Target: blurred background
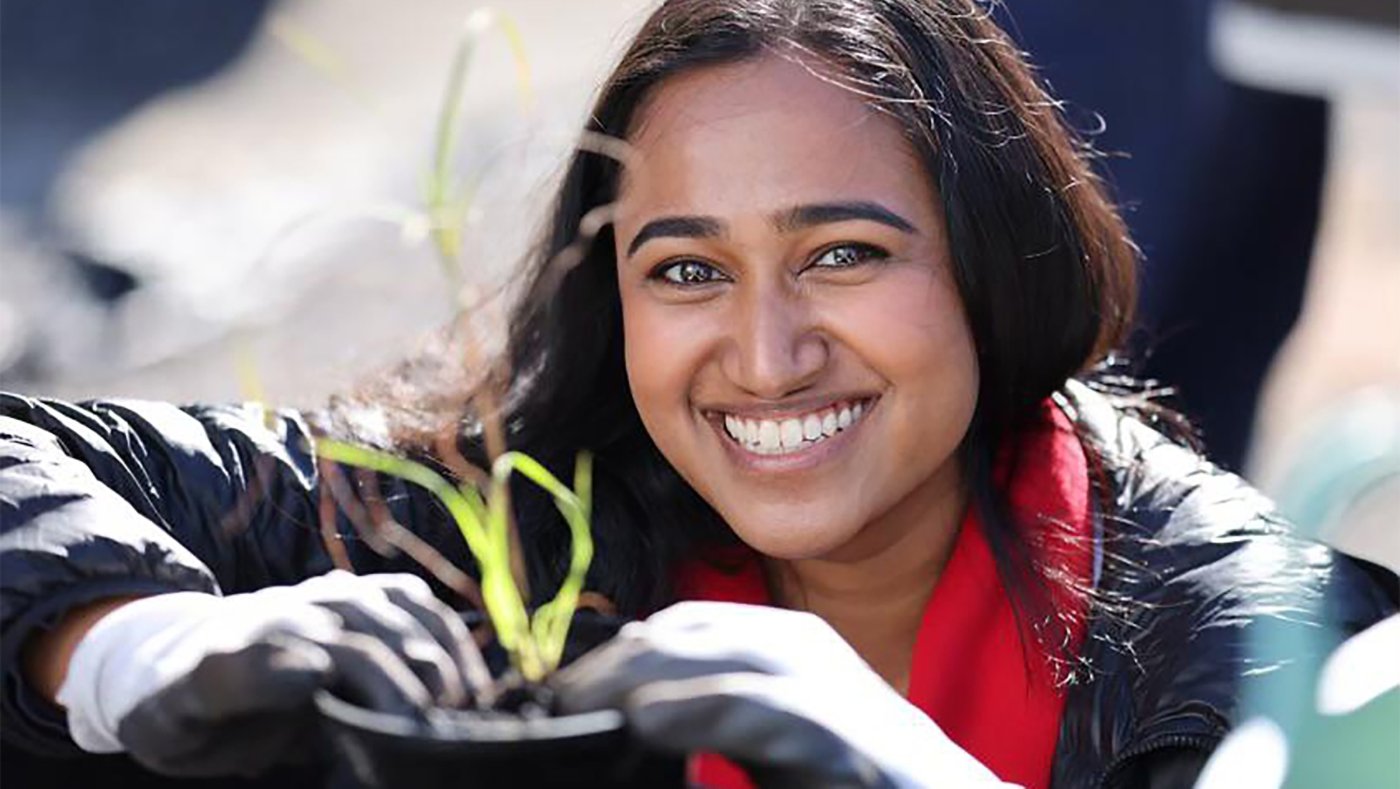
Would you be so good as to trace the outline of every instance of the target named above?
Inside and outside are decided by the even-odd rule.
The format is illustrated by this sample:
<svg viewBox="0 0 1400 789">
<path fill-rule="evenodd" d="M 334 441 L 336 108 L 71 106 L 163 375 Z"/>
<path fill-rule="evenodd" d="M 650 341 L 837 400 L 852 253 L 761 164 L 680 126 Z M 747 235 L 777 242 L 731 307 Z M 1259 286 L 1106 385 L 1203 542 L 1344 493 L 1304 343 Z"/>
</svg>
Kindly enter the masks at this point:
<svg viewBox="0 0 1400 789">
<path fill-rule="evenodd" d="M 453 164 L 472 196 L 464 233 L 467 278 L 488 289 L 504 280 L 526 248 L 596 85 L 651 3 L 638 0 L 509 0 L 494 24 L 460 0 L 219 0 L 4 0 L 0 5 L 0 388 L 61 397 L 126 396 L 185 401 L 262 397 L 282 405 L 313 406 L 415 349 L 453 313 L 452 289 L 425 238 L 424 187 L 453 58 L 471 41 Z M 1216 461 L 1253 479 L 1330 540 L 1400 568 L 1400 114 L 1400 5 L 1388 0 L 1182 0 L 1148 4 L 1079 0 L 1007 0 L 996 11 L 1066 104 L 1066 114 L 1104 155 L 1100 163 L 1145 254 L 1142 327 L 1136 337 L 1137 372 L 1179 389 L 1175 403 L 1199 423 Z"/>
</svg>

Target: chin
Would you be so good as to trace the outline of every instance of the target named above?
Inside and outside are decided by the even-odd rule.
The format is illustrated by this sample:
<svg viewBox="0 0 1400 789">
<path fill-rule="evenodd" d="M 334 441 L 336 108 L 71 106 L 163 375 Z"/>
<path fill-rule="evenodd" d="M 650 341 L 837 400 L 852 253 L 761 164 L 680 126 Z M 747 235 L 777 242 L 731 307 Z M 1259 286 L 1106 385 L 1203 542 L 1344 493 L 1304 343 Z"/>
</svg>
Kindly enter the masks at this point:
<svg viewBox="0 0 1400 789">
<path fill-rule="evenodd" d="M 853 526 L 829 521 L 822 522 L 789 512 L 786 517 L 764 518 L 761 510 L 757 512 L 751 510 L 740 518 L 725 518 L 734 532 L 745 544 L 769 558 L 790 561 L 819 558 L 834 552 L 854 538 L 860 529 L 858 524 Z"/>
</svg>

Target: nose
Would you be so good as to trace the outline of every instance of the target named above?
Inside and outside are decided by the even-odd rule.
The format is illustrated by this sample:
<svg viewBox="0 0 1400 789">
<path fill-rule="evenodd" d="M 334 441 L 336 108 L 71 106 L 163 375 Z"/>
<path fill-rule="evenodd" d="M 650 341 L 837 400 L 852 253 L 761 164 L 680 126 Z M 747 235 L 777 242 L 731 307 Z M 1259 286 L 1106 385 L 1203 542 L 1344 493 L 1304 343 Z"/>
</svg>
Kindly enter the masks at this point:
<svg viewBox="0 0 1400 789">
<path fill-rule="evenodd" d="M 808 388 L 818 380 L 830 361 L 829 341 L 821 331 L 813 310 L 800 293 L 780 286 L 757 286 L 742 298 L 736 300 L 738 314 L 730 322 L 731 339 L 724 363 L 725 373 L 732 383 L 754 397 L 777 400 Z"/>
</svg>

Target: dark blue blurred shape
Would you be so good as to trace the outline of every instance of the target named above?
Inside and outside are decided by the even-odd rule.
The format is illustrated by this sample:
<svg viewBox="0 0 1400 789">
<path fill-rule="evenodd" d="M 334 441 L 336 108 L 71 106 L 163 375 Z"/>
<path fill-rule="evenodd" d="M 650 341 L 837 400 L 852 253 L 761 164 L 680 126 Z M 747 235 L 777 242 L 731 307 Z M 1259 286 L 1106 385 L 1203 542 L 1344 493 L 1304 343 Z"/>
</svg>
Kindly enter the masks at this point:
<svg viewBox="0 0 1400 789">
<path fill-rule="evenodd" d="M 1327 145 L 1328 109 L 1324 101 L 1256 90 L 1227 82 L 1210 64 L 1208 40 L 1212 0 L 1125 2 L 1118 0 L 1012 0 L 998 11 L 1002 22 L 1032 56 L 1081 130 L 1092 130 L 1099 113 L 1107 127 L 1092 138 L 1099 151 L 1122 153 L 1101 163 L 1146 258 L 1140 307 L 1145 331 L 1139 339 L 1140 373 L 1180 388 L 1179 405 L 1202 430 L 1213 460 L 1238 470 L 1247 450 L 1257 397 L 1272 358 L 1298 317 L 1317 225 Z"/>
<path fill-rule="evenodd" d="M 162 91 L 206 78 L 220 69 L 244 48 L 270 0 L 221 0 L 215 3 L 180 0 L 6 0 L 0 4 L 0 162 L 0 204 L 27 213 L 41 211 L 51 185 L 67 156 L 82 142 Z"/>
</svg>

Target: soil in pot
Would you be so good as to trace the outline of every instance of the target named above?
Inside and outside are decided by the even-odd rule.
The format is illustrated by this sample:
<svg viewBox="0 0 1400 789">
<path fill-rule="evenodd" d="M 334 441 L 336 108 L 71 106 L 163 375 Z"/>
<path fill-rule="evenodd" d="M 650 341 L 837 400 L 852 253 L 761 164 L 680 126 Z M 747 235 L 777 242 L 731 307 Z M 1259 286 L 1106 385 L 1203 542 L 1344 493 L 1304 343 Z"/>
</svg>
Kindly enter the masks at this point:
<svg viewBox="0 0 1400 789">
<path fill-rule="evenodd" d="M 609 710 L 577 715 L 548 715 L 549 699 L 537 689 L 518 689 L 505 694 L 499 710 L 435 710 L 424 720 L 380 713 L 357 705 L 328 691 L 318 695 L 317 704 L 337 762 L 333 787 L 401 787 L 405 789 L 492 789 L 499 787 L 618 789 L 684 787 L 684 757 L 648 750 L 630 736 L 621 712 Z M 565 664 L 616 634 L 623 621 L 584 612 L 574 618 L 565 652 Z M 486 656 L 494 671 L 502 670 L 504 655 L 489 649 Z M 469 625 L 478 619 L 475 614 L 467 614 Z"/>
</svg>

